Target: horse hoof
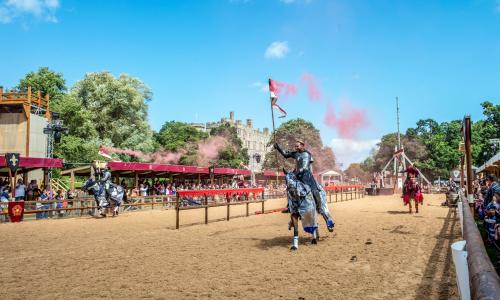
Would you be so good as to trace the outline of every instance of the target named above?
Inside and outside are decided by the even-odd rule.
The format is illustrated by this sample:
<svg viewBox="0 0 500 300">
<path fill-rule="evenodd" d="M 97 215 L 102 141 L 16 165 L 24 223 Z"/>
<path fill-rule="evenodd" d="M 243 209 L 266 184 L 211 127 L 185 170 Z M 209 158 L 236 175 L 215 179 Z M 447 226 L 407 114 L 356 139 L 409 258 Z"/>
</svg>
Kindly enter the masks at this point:
<svg viewBox="0 0 500 300">
<path fill-rule="evenodd" d="M 311 244 L 315 244 L 313 245 L 317 244 L 317 239 L 312 239 Z"/>
<path fill-rule="evenodd" d="M 332 226 L 333 227 L 328 227 L 328 230 L 329 232 L 333 232 L 334 231 L 334 227 Z"/>
<path fill-rule="evenodd" d="M 289 249 L 293 251 L 294 251 L 299 249 L 295 246 L 293 246 Z"/>
</svg>

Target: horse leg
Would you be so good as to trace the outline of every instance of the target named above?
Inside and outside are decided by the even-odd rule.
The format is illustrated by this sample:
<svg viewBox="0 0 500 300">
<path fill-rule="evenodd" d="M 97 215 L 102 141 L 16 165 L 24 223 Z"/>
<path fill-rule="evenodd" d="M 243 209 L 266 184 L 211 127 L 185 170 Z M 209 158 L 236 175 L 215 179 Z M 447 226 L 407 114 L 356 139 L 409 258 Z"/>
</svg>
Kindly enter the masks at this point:
<svg viewBox="0 0 500 300">
<path fill-rule="evenodd" d="M 419 213 L 418 206 L 418 201 L 415 201 L 415 209 L 416 213 Z"/>
<path fill-rule="evenodd" d="M 319 228 L 318 228 L 313 232 L 312 236 L 313 236 L 311 243 L 312 244 L 317 244 L 317 243 L 319 239 Z"/>
<path fill-rule="evenodd" d="M 412 214 L 412 205 L 411 198 L 408 203 L 409 207 L 409 214 Z"/>
<path fill-rule="evenodd" d="M 294 233 L 292 247 L 289 249 L 293 250 L 297 250 L 298 248 L 299 237 L 298 222 L 298 215 L 296 214 L 292 214 L 291 217 L 291 222 L 293 223 Z"/>
</svg>

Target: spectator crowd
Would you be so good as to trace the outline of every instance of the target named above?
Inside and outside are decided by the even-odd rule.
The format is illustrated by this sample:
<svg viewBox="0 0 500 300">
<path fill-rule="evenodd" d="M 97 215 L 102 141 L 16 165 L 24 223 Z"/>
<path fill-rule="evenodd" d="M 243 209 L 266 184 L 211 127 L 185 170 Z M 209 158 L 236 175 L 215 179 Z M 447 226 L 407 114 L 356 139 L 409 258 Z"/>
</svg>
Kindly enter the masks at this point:
<svg viewBox="0 0 500 300">
<path fill-rule="evenodd" d="M 485 179 L 482 180 L 476 179 L 473 184 L 474 189 L 475 207 L 476 213 L 483 225 L 486 236 L 486 241 L 487 246 L 494 247 L 496 251 L 496 258 L 495 267 L 500 267 L 500 184 L 497 177 L 493 174 L 488 174 Z"/>
</svg>

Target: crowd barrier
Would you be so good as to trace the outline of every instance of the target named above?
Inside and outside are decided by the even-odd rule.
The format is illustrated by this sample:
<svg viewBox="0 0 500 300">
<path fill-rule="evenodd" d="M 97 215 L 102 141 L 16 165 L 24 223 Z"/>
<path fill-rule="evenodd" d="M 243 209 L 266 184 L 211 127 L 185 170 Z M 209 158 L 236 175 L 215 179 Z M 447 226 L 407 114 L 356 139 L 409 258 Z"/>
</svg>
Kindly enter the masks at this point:
<svg viewBox="0 0 500 300">
<path fill-rule="evenodd" d="M 328 202 L 332 204 L 332 196 L 335 196 L 335 201 L 333 202 L 338 202 L 340 197 L 340 201 L 344 201 L 357 199 L 365 197 L 365 189 L 363 185 L 345 185 L 341 186 L 325 186 L 325 190 L 328 196 Z"/>
<path fill-rule="evenodd" d="M 208 208 L 213 207 L 227 206 L 227 211 L 226 220 L 230 220 L 230 207 L 236 205 L 246 205 L 246 215 L 249 216 L 249 205 L 253 203 L 261 203 L 261 213 L 265 213 L 265 201 L 269 199 L 286 198 L 286 191 L 279 189 L 248 188 L 246 189 L 202 190 L 178 191 L 176 195 L 163 195 L 132 197 L 128 197 L 128 202 L 123 202 L 120 208 L 120 212 L 145 209 L 145 208 L 152 209 L 159 207 L 163 209 L 176 209 L 176 228 L 179 227 L 180 210 L 198 209 L 196 208 L 205 209 L 205 223 L 208 223 Z M 44 201 L 39 200 L 33 201 L 24 201 L 24 220 L 37 219 L 41 219 L 51 217 L 80 217 L 95 213 L 98 208 L 92 195 L 73 199 L 66 199 L 67 207 L 55 207 L 61 202 L 56 200 Z M 362 185 L 345 185 L 343 186 L 329 186 L 325 187 L 329 203 L 362 198 L 365 194 Z M 1 210 L 0 215 L 6 220 L 8 217 L 8 212 Z M 6 201 L 2 204 L 7 205 Z"/>
<path fill-rule="evenodd" d="M 234 205 L 246 205 L 246 216 L 249 217 L 249 204 L 254 203 L 261 203 L 262 207 L 261 211 L 264 213 L 265 209 L 265 205 L 264 188 L 244 188 L 240 189 L 203 190 L 181 191 L 177 191 L 176 204 L 176 229 L 179 229 L 180 223 L 180 211 L 183 210 L 205 208 L 204 216 L 205 224 L 208 224 L 208 209 L 211 207 L 215 207 L 226 206 L 227 208 L 226 220 L 229 221 L 230 217 L 230 207 Z M 193 206 L 183 206 L 181 200 L 182 199 L 195 199 L 195 197 L 202 200 L 201 204 Z M 221 203 L 217 203 L 214 196 L 222 196 L 225 201 Z M 250 195 L 253 195 L 253 200 L 249 200 Z M 257 195 L 261 195 L 259 200 Z"/>
<path fill-rule="evenodd" d="M 483 240 L 478 229 L 472 211 L 466 198 L 461 192 L 460 196 L 459 211 L 463 239 L 465 240 L 465 248 L 467 259 L 467 267 L 464 273 L 468 273 L 470 293 L 470 298 L 465 295 L 461 295 L 461 299 L 500 299 L 500 279 L 491 261 L 486 252 Z M 459 281 L 459 290 L 468 291 L 467 287 L 463 288 Z M 461 277 L 465 274 L 460 274 L 457 267 L 457 278 Z"/>
</svg>

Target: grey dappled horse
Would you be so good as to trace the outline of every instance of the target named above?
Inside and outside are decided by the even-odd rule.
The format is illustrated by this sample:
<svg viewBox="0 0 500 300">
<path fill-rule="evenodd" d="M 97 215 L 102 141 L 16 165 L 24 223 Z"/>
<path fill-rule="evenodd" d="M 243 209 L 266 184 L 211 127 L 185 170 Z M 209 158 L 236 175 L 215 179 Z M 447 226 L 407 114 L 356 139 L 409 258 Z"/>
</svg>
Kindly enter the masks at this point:
<svg viewBox="0 0 500 300">
<path fill-rule="evenodd" d="M 85 183 L 81 190 L 90 192 L 94 197 L 98 207 L 98 211 L 101 216 L 106 217 L 106 209 L 110 207 L 111 201 L 113 204 L 113 216 L 118 215 L 119 209 L 125 194 L 125 191 L 123 187 L 119 185 L 110 184 L 109 194 L 109 199 L 106 198 L 106 193 L 105 189 L 103 185 L 97 181 L 95 181 L 90 177 Z"/>
<path fill-rule="evenodd" d="M 299 237 L 298 234 L 298 221 L 300 217 L 304 231 L 310 233 L 312 236 L 312 244 L 316 244 L 319 236 L 318 232 L 317 215 L 316 206 L 313 195 L 309 186 L 298 180 L 293 172 L 288 172 L 283 170 L 286 176 L 285 177 L 289 210 L 291 214 L 291 225 L 293 225 L 294 231 L 293 243 L 291 249 L 292 250 L 297 250 Z"/>
</svg>

